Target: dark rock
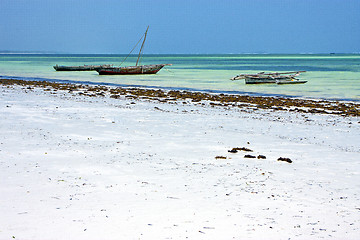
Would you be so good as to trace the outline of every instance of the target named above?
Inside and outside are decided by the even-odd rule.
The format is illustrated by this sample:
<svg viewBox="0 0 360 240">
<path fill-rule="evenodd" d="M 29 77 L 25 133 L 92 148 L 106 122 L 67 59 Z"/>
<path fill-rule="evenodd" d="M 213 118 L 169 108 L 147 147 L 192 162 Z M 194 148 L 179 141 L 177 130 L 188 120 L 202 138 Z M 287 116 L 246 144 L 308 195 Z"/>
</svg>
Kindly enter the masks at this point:
<svg viewBox="0 0 360 240">
<path fill-rule="evenodd" d="M 254 151 L 250 149 L 245 147 L 243 147 L 238 150 L 245 151 L 252 152 Z"/>
<path fill-rule="evenodd" d="M 245 155 L 244 158 L 256 158 L 256 156 L 250 155 Z"/>
<path fill-rule="evenodd" d="M 120 95 L 118 95 L 114 94 L 110 96 L 110 98 L 119 99 L 120 97 Z"/>
<path fill-rule="evenodd" d="M 254 151 L 245 147 L 240 147 L 242 148 L 236 147 L 238 148 L 232 148 L 239 151 L 243 151 L 252 152 Z"/>
<path fill-rule="evenodd" d="M 238 151 L 237 152 L 236 148 L 232 148 L 234 149 L 228 150 L 228 152 L 233 153 L 237 153 Z"/>
<path fill-rule="evenodd" d="M 266 156 L 262 155 L 258 155 L 258 157 L 256 158 L 261 159 L 266 159 Z"/>
<path fill-rule="evenodd" d="M 290 158 L 286 158 L 280 157 L 276 160 L 280 161 L 284 161 L 290 163 L 292 163 L 292 160 Z"/>
</svg>

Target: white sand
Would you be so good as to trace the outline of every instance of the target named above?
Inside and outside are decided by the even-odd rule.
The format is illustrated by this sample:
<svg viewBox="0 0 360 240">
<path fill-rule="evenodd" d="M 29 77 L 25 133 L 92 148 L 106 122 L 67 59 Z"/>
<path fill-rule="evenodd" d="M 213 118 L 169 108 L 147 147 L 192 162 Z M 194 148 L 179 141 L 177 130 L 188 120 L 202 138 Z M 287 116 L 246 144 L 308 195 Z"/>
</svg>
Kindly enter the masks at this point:
<svg viewBox="0 0 360 240">
<path fill-rule="evenodd" d="M 108 239 L 339 239 L 360 239 L 360 119 L 337 116 L 265 111 L 261 110 L 247 113 L 236 109 L 215 108 L 181 104 L 153 103 L 121 99 L 78 97 L 62 93 L 54 94 L 38 89 L 30 91 L 18 86 L 7 88 L 0 85 L 0 239 Z M 234 147 L 245 147 L 255 150 L 250 153 L 228 153 Z M 267 159 L 245 159 L 244 154 L 265 155 Z M 276 161 L 280 157 L 290 157 L 294 163 Z M 226 159 L 214 159 L 223 155 Z"/>
</svg>

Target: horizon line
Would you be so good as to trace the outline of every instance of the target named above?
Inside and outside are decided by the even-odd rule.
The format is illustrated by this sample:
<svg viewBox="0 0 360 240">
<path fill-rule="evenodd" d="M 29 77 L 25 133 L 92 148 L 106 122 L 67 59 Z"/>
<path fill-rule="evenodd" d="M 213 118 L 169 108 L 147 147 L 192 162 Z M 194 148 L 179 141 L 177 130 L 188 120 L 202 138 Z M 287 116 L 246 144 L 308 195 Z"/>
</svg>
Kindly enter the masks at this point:
<svg viewBox="0 0 360 240">
<path fill-rule="evenodd" d="M 328 55 L 345 54 L 360 54 L 360 52 L 311 52 L 291 53 L 287 53 L 265 52 L 244 52 L 242 53 L 145 53 L 142 55 L 311 55 L 324 54 Z M 0 54 L 35 54 L 33 55 L 40 54 L 45 54 L 52 55 L 50 54 L 65 55 L 69 54 L 74 55 L 125 55 L 129 53 L 80 53 L 62 52 L 40 51 L 16 51 L 4 50 L 0 50 Z M 136 56 L 138 54 L 130 54 L 130 56 L 132 55 Z"/>
</svg>

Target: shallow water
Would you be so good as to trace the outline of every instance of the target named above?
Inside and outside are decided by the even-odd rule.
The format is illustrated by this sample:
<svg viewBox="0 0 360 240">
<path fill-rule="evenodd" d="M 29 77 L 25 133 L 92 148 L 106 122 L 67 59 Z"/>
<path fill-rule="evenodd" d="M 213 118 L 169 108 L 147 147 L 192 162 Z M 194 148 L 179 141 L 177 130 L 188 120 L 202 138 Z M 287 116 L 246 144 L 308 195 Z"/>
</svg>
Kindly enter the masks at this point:
<svg viewBox="0 0 360 240">
<path fill-rule="evenodd" d="M 57 72 L 52 68 L 56 64 L 60 65 L 109 64 L 119 65 L 126 55 L 105 55 L 39 54 L 0 54 L 0 78 L 13 77 L 24 79 L 63 80 L 73 82 L 85 82 L 137 86 L 199 90 L 222 92 L 230 92 L 263 95 L 279 95 L 318 98 L 360 101 L 360 54 L 331 54 L 315 55 L 310 54 L 288 55 L 254 55 L 248 54 L 236 55 L 232 54 L 224 55 L 143 55 L 142 64 L 170 63 L 174 65 L 162 69 L 157 75 L 100 76 L 96 71 L 86 72 Z M 263 71 L 298 71 L 303 70 L 308 71 L 300 75 L 300 80 L 307 80 L 307 84 L 283 85 L 270 84 L 262 85 L 246 85 L 243 80 L 231 81 L 230 78 L 241 73 L 255 73 Z M 136 61 L 136 56 L 130 56 L 122 66 L 133 65 Z"/>
</svg>

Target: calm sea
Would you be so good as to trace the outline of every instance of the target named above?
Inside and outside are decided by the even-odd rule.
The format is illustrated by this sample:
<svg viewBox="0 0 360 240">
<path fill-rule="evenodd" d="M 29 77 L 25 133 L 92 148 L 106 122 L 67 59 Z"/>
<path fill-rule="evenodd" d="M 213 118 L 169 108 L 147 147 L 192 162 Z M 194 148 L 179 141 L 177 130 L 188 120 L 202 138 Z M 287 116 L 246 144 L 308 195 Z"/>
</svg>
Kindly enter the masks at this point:
<svg viewBox="0 0 360 240">
<path fill-rule="evenodd" d="M 5 78 L 9 77 L 21 79 L 28 79 L 79 82 L 85 82 L 107 84 L 113 84 L 123 86 L 140 86 L 196 90 L 215 92 L 227 92 L 244 94 L 286 96 L 295 96 L 309 98 L 348 100 L 360 101 L 360 54 L 330 54 L 316 55 L 310 54 L 288 55 L 263 55 L 245 54 L 237 55 L 233 54 L 223 55 L 144 55 L 141 64 L 169 63 L 174 64 L 163 69 L 156 75 L 100 76 L 96 71 L 86 72 L 57 72 L 53 69 L 53 65 L 73 65 L 110 64 L 119 65 L 126 55 L 101 55 L 43 54 L 0 54 L 0 77 Z M 300 75 L 300 79 L 309 81 L 305 84 L 283 85 L 270 84 L 266 85 L 246 85 L 243 80 L 231 81 L 230 78 L 241 73 L 256 73 L 262 71 L 298 71 L 303 70 L 308 71 Z M 121 66 L 132 65 L 136 62 L 136 56 L 131 56 Z"/>
</svg>

